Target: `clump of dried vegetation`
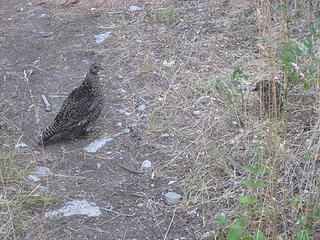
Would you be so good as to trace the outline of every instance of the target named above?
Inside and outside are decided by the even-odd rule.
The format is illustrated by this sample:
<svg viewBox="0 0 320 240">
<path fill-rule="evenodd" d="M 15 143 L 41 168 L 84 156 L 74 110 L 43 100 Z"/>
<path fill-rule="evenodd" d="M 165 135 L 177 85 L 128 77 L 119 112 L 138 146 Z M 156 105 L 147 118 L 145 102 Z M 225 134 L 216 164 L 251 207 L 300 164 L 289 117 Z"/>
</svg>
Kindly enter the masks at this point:
<svg viewBox="0 0 320 240">
<path fill-rule="evenodd" d="M 168 173 L 182 166 L 186 168 L 187 181 L 184 186 L 184 208 L 200 207 L 204 226 L 212 230 L 212 239 L 313 239 L 319 237 L 320 210 L 319 205 L 319 152 L 320 142 L 319 129 L 320 125 L 319 110 L 319 51 L 320 23 L 315 3 L 308 1 L 256 1 L 250 6 L 234 8 L 226 1 L 226 5 L 231 8 L 233 19 L 222 27 L 229 27 L 228 40 L 223 43 L 223 30 L 219 30 L 218 21 L 214 31 L 222 31 L 209 37 L 199 37 L 199 41 L 185 41 L 179 47 L 191 48 L 194 52 L 187 57 L 179 52 L 172 53 L 172 59 L 182 60 L 171 75 L 168 90 L 158 98 L 161 102 L 154 112 L 153 120 L 158 127 L 170 129 L 181 140 L 176 148 L 180 149 L 159 171 L 160 176 L 166 168 Z M 271 95 L 276 95 L 276 82 L 281 82 L 283 88 L 281 94 L 284 105 L 281 114 L 273 109 L 271 114 L 264 111 L 263 105 L 250 90 L 255 83 L 261 80 L 270 80 L 272 87 Z M 240 46 L 237 50 L 230 49 L 230 43 Z M 171 44 L 178 41 L 179 35 L 175 35 L 175 41 L 171 40 Z M 207 22 L 206 28 L 198 31 L 209 31 Z M 170 125 L 159 126 L 170 121 Z M 255 30 L 250 29 L 254 24 Z"/>
<path fill-rule="evenodd" d="M 212 239 L 319 239 L 320 210 L 319 205 L 319 153 L 320 142 L 319 129 L 320 125 L 319 110 L 319 49 L 320 26 L 319 17 L 314 3 L 306 1 L 282 1 L 272 2 L 258 1 L 254 4 L 257 28 L 253 41 L 260 56 L 251 51 L 246 58 L 249 62 L 239 61 L 234 67 L 228 78 L 217 74 L 215 78 L 204 82 L 199 81 L 198 96 L 193 104 L 201 107 L 207 113 L 203 119 L 203 126 L 198 126 L 199 133 L 190 154 L 195 167 L 185 187 L 185 206 L 201 205 L 204 216 L 204 223 L 212 228 Z M 254 82 L 267 79 L 271 81 L 273 87 L 270 94 L 276 95 L 276 80 L 283 83 L 282 95 L 285 107 L 280 114 L 273 108 L 273 114 L 266 114 L 261 106 L 259 113 L 254 111 L 252 96 L 244 91 L 250 78 Z M 231 170 L 236 169 L 237 174 Z"/>
</svg>

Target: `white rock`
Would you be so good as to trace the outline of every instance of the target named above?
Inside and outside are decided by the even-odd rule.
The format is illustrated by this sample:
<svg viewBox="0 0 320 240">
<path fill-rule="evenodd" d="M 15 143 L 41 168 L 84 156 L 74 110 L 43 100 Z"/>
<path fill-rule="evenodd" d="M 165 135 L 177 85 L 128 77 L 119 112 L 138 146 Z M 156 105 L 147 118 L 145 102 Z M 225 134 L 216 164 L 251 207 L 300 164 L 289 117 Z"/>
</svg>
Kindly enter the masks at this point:
<svg viewBox="0 0 320 240">
<path fill-rule="evenodd" d="M 105 32 L 100 34 L 99 34 L 95 36 L 96 42 L 97 44 L 98 42 L 98 44 L 103 42 L 108 39 L 111 35 L 111 32 Z"/>
<path fill-rule="evenodd" d="M 203 234 L 202 238 L 203 240 L 207 240 L 212 239 L 215 235 L 215 231 L 209 231 L 211 232 L 207 232 Z"/>
<path fill-rule="evenodd" d="M 193 115 L 197 117 L 200 117 L 202 114 L 202 112 L 198 110 L 194 111 L 193 110 Z"/>
<path fill-rule="evenodd" d="M 84 150 L 85 151 L 90 153 L 94 153 L 96 152 L 108 142 L 110 142 L 114 139 L 110 137 L 103 137 L 98 139 L 97 139 L 90 143 L 87 147 L 83 148 Z"/>
<path fill-rule="evenodd" d="M 120 88 L 114 91 L 116 93 L 123 94 L 121 95 L 126 94 L 126 90 L 122 88 Z M 122 77 L 121 76 L 121 78 L 122 78 Z"/>
<path fill-rule="evenodd" d="M 125 128 L 123 132 L 128 134 L 128 132 L 129 134 L 131 130 L 128 128 L 126 128 L 126 130 Z"/>
<path fill-rule="evenodd" d="M 33 182 L 39 182 L 40 180 L 41 179 L 37 176 L 32 175 L 28 175 L 26 178 L 28 181 Z"/>
<path fill-rule="evenodd" d="M 98 206 L 95 205 L 95 203 L 90 203 L 85 200 L 75 200 L 71 202 L 66 203 L 68 204 L 67 205 L 57 210 L 45 213 L 45 217 L 53 217 L 58 215 L 62 215 L 66 217 L 74 215 L 85 215 L 89 217 L 97 217 L 101 215 L 101 212 Z"/>
<path fill-rule="evenodd" d="M 15 145 L 15 149 L 20 149 L 28 147 L 28 145 L 24 143 L 19 143 Z"/>
<path fill-rule="evenodd" d="M 168 185 L 171 185 L 177 182 L 178 181 L 172 181 L 174 180 L 170 181 L 169 180 Z"/>
<path fill-rule="evenodd" d="M 128 11 L 132 12 L 136 12 L 141 10 L 141 7 L 140 7 L 136 5 L 131 5 L 128 9 Z"/>
<path fill-rule="evenodd" d="M 143 104 L 139 106 L 136 110 L 139 114 L 143 114 L 145 110 L 146 106 L 147 105 Z"/>
<path fill-rule="evenodd" d="M 171 136 L 167 133 L 162 133 L 161 136 L 163 138 L 167 138 Z"/>
<path fill-rule="evenodd" d="M 36 175 L 41 178 L 41 177 L 45 177 L 53 174 L 53 173 L 49 168 L 42 166 L 37 166 L 36 169 Z"/>
<path fill-rule="evenodd" d="M 164 138 L 174 137 L 175 136 L 174 133 L 169 133 L 171 134 L 167 133 L 163 133 L 160 135 L 163 139 Z"/>
<path fill-rule="evenodd" d="M 122 108 L 124 109 L 119 109 L 119 113 L 120 113 L 125 116 L 127 117 L 131 115 L 129 114 L 131 114 L 127 108 Z"/>
<path fill-rule="evenodd" d="M 123 124 L 122 122 L 118 122 L 117 124 L 116 122 L 116 126 L 120 128 L 124 125 Z"/>
<path fill-rule="evenodd" d="M 196 217 L 197 215 L 198 208 L 195 208 L 189 211 L 187 211 L 187 214 L 192 217 Z"/>
<path fill-rule="evenodd" d="M 171 205 L 173 205 L 179 202 L 179 199 L 180 201 L 182 199 L 182 195 L 179 194 L 174 192 L 168 192 L 164 194 L 164 199 L 166 204 L 170 206 Z"/>
<path fill-rule="evenodd" d="M 163 65 L 170 68 L 174 66 L 175 62 L 174 60 L 169 61 L 165 60 L 163 61 Z"/>
<path fill-rule="evenodd" d="M 144 160 L 141 166 L 142 169 L 145 170 L 150 170 L 152 168 L 152 164 L 151 161 L 147 160 Z"/>
</svg>

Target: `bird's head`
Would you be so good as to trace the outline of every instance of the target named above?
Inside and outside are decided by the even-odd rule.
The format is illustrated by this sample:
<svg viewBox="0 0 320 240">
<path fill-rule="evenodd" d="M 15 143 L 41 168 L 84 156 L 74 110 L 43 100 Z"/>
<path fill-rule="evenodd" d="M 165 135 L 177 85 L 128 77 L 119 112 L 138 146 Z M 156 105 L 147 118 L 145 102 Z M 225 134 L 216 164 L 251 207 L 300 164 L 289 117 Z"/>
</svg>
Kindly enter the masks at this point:
<svg viewBox="0 0 320 240">
<path fill-rule="evenodd" d="M 102 66 L 98 63 L 94 63 L 90 66 L 89 71 L 89 72 L 93 74 L 97 74 L 100 70 L 103 70 Z"/>
</svg>

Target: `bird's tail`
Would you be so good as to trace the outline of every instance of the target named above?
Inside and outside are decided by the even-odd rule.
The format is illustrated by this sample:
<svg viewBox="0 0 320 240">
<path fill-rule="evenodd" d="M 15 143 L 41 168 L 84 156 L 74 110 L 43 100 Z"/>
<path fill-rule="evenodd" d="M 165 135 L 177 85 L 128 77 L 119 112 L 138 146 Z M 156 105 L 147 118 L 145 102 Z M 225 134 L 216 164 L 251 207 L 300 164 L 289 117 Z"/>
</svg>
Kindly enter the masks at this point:
<svg viewBox="0 0 320 240">
<path fill-rule="evenodd" d="M 62 132 L 59 126 L 58 127 L 55 121 L 54 123 L 53 123 L 45 128 L 37 137 L 37 143 L 40 144 L 44 144 L 48 142 L 52 137 Z"/>
</svg>

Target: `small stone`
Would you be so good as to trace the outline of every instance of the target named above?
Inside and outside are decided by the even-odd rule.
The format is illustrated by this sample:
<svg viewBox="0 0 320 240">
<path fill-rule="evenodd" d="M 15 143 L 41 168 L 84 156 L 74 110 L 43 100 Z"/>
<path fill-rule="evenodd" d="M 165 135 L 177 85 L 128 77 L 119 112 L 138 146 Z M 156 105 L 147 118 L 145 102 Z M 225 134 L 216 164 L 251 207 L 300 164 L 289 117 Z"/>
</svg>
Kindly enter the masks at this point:
<svg viewBox="0 0 320 240">
<path fill-rule="evenodd" d="M 232 125 L 237 126 L 238 124 L 238 122 L 236 121 L 232 121 Z"/>
<path fill-rule="evenodd" d="M 139 203 L 138 202 L 137 207 L 142 208 L 144 208 L 145 204 L 143 203 Z"/>
<path fill-rule="evenodd" d="M 122 122 L 118 122 L 117 124 L 116 122 L 116 126 L 119 128 L 122 128 L 123 124 Z"/>
<path fill-rule="evenodd" d="M 53 173 L 49 168 L 42 166 L 37 166 L 36 169 L 36 175 L 41 178 L 41 177 L 45 177 L 53 174 Z"/>
<path fill-rule="evenodd" d="M 236 188 L 240 186 L 241 185 L 240 181 L 234 181 L 233 183 L 233 187 Z"/>
<path fill-rule="evenodd" d="M 112 141 L 114 139 L 110 137 L 102 137 L 98 139 L 97 139 L 90 143 L 87 147 L 83 148 L 84 150 L 85 151 L 90 153 L 94 153 L 96 152 L 108 142 L 108 143 Z"/>
<path fill-rule="evenodd" d="M 124 109 L 119 109 L 119 113 L 120 113 L 125 116 L 128 117 L 129 117 L 131 113 L 129 111 L 127 108 L 122 108 Z"/>
<path fill-rule="evenodd" d="M 122 88 L 120 88 L 116 90 L 113 92 L 121 94 L 122 95 L 126 94 L 126 90 Z M 120 78 L 120 77 L 119 76 L 119 78 Z M 122 78 L 122 77 L 121 76 L 121 78 Z"/>
<path fill-rule="evenodd" d="M 100 169 L 102 165 L 101 163 L 97 163 L 97 169 Z"/>
<path fill-rule="evenodd" d="M 180 200 L 182 199 L 182 195 L 179 194 L 174 192 L 168 192 L 164 194 L 164 199 L 166 204 L 170 206 L 173 205 L 177 204 L 179 201 Z"/>
<path fill-rule="evenodd" d="M 196 117 L 200 117 L 202 114 L 202 112 L 198 110 L 194 111 L 193 110 L 193 115 Z"/>
<path fill-rule="evenodd" d="M 152 168 L 152 164 L 151 161 L 147 160 L 144 160 L 141 166 L 142 169 L 145 170 L 150 170 Z"/>
<path fill-rule="evenodd" d="M 214 231 L 210 231 L 205 233 L 204 233 L 202 237 L 203 240 L 207 240 L 211 239 L 215 236 L 215 232 Z"/>
<path fill-rule="evenodd" d="M 169 180 L 168 185 L 171 185 L 177 182 L 178 181 L 170 181 Z"/>
<path fill-rule="evenodd" d="M 196 209 L 193 209 L 189 211 L 187 211 L 187 213 L 189 216 L 193 218 L 197 216 L 197 212 L 198 208 L 194 208 Z"/>
<path fill-rule="evenodd" d="M 130 128 L 126 128 L 126 130 L 125 128 L 123 132 L 127 134 L 128 134 L 132 131 L 131 130 Z"/>
<path fill-rule="evenodd" d="M 38 186 L 36 190 L 37 190 L 37 192 L 41 193 L 45 193 L 49 192 L 49 189 L 47 187 L 43 186 Z"/>
<path fill-rule="evenodd" d="M 95 36 L 96 42 L 97 43 L 99 44 L 103 42 L 108 39 L 111 35 L 111 32 L 106 32 L 99 34 Z"/>
<path fill-rule="evenodd" d="M 143 104 L 139 106 L 139 108 L 138 106 L 136 110 L 140 115 L 144 113 L 146 106 L 147 105 Z"/>
<path fill-rule="evenodd" d="M 31 69 L 27 69 L 26 72 L 26 76 L 29 77 L 35 72 Z"/>
<path fill-rule="evenodd" d="M 174 66 L 175 62 L 174 60 L 169 61 L 165 60 L 163 61 L 163 65 L 170 68 Z"/>
<path fill-rule="evenodd" d="M 164 138 L 174 137 L 174 134 L 172 133 L 168 134 L 170 133 L 163 133 L 162 132 L 161 137 Z"/>
<path fill-rule="evenodd" d="M 32 175 L 28 175 L 26 178 L 28 181 L 33 182 L 39 182 L 40 180 L 41 179 L 37 176 Z"/>
<path fill-rule="evenodd" d="M 140 7 L 136 5 L 131 5 L 128 10 L 130 12 L 136 12 L 141 10 L 141 7 Z"/>
<path fill-rule="evenodd" d="M 141 117 L 140 121 L 137 126 L 139 127 L 137 128 L 144 129 L 148 128 L 148 119 L 146 115 L 144 114 L 142 114 Z"/>
<path fill-rule="evenodd" d="M 162 133 L 161 136 L 163 138 L 167 138 L 171 136 L 167 133 Z"/>
<path fill-rule="evenodd" d="M 53 33 L 54 32 L 45 32 L 41 31 L 40 33 L 39 31 L 39 35 L 42 37 L 46 38 L 47 37 L 51 37 Z"/>
<path fill-rule="evenodd" d="M 24 143 L 19 143 L 15 145 L 15 149 L 20 149 L 28 147 L 28 145 Z"/>
</svg>

